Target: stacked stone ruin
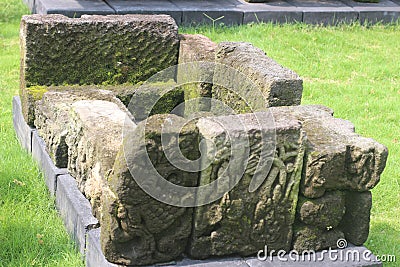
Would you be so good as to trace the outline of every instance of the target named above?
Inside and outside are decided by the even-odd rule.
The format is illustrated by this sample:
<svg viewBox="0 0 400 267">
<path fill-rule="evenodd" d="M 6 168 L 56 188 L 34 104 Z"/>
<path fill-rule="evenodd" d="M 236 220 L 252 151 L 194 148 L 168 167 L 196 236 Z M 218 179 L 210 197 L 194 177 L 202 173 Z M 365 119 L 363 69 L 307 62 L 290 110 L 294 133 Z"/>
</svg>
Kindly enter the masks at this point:
<svg viewBox="0 0 400 267">
<path fill-rule="evenodd" d="M 102 251 L 109 262 L 127 265 L 141 265 L 165 262 L 178 259 L 184 255 L 197 259 L 233 255 L 248 256 L 256 253 L 267 245 L 270 250 L 319 250 L 336 246 L 338 239 L 343 238 L 356 245 L 364 244 L 368 236 L 372 200 L 370 190 L 377 184 L 384 169 L 388 152 L 386 147 L 369 138 L 359 136 L 350 122 L 333 117 L 333 111 L 325 106 L 300 106 L 303 84 L 298 75 L 267 57 L 264 52 L 248 43 L 232 42 L 215 43 L 201 35 L 179 35 L 174 19 L 164 15 L 87 16 L 74 19 L 58 15 L 31 15 L 23 17 L 21 25 L 21 97 L 23 114 L 28 124 L 36 128 L 40 136 L 45 140 L 48 152 L 57 167 L 66 168 L 75 179 L 80 190 L 91 202 L 93 213 L 100 222 Z M 141 165 L 143 145 L 155 169 L 165 178 L 176 185 L 195 187 L 216 181 L 220 170 L 232 160 L 226 151 L 228 144 L 239 140 L 228 140 L 226 130 L 220 125 L 230 125 L 237 136 L 248 135 L 249 162 L 243 167 L 244 173 L 237 185 L 219 199 L 201 206 L 174 206 L 159 201 L 148 195 L 132 176 L 132 170 L 145 176 L 147 170 Z M 164 152 L 173 144 L 161 142 L 162 127 L 166 122 L 184 126 L 179 134 L 179 147 L 185 156 L 194 160 L 201 156 L 197 145 L 201 139 L 214 143 L 215 147 L 205 147 L 204 155 L 213 154 L 217 157 L 208 167 L 197 172 L 184 171 L 170 163 Z M 266 106 L 267 110 L 258 110 L 272 115 L 275 123 L 258 125 L 253 124 L 254 113 L 249 113 L 244 100 L 220 85 L 222 81 L 233 86 L 247 86 L 243 79 L 228 72 L 221 65 L 237 70 L 257 87 L 261 94 L 256 100 Z M 261 155 L 262 135 L 274 131 L 276 145 L 270 167 L 260 185 L 250 193 L 249 188 Z M 142 95 L 136 96 L 134 106 L 160 96 L 160 88 L 173 86 L 177 88 L 165 94 L 152 110 L 131 109 L 131 100 L 140 86 Z M 154 74 L 179 63 L 175 79 L 159 83 L 143 83 Z M 215 99 L 227 104 L 238 115 L 207 116 L 212 104 L 207 98 Z M 133 134 L 144 130 L 146 142 L 125 141 L 124 132 L 128 127 Z M 179 105 L 192 99 L 194 103 L 175 115 L 168 114 Z M 183 117 L 194 116 L 194 109 L 206 112 L 188 123 Z M 197 75 L 198 83 L 185 83 L 192 74 Z M 246 127 L 235 127 L 237 118 L 244 123 Z M 196 64 L 200 61 L 214 63 L 211 65 Z M 160 186 L 149 183 L 150 188 Z"/>
</svg>

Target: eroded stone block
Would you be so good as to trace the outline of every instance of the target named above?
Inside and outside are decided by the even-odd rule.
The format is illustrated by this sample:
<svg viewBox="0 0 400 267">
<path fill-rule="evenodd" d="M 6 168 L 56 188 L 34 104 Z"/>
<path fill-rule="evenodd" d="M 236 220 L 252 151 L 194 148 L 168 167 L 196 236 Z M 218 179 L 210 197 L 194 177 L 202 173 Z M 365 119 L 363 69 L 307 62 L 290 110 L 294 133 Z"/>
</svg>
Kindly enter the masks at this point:
<svg viewBox="0 0 400 267">
<path fill-rule="evenodd" d="M 197 186 L 198 172 L 186 172 L 172 165 L 166 157 L 165 153 L 177 145 L 185 156 L 195 159 L 200 155 L 195 146 L 198 142 L 196 126 L 192 123 L 186 125 L 179 133 L 179 139 L 173 138 L 162 145 L 161 140 L 161 134 L 164 125 L 183 125 L 187 121 L 175 115 L 154 115 L 138 124 L 137 128 L 133 130 L 129 136 L 125 136 L 124 145 L 117 155 L 113 169 L 108 179 L 108 189 L 104 194 L 103 212 L 101 223 L 101 244 L 105 257 L 111 262 L 128 265 L 142 265 L 170 261 L 175 259 L 185 251 L 191 233 L 193 208 L 173 206 L 160 201 L 147 194 L 142 187 L 152 190 L 160 190 L 161 193 L 165 193 L 164 188 L 154 176 L 157 172 L 166 180 L 174 184 L 188 187 Z M 174 128 L 172 131 L 164 129 L 163 134 L 168 137 L 176 133 Z M 139 178 L 145 185 L 138 183 Z M 177 201 L 182 201 L 177 196 Z"/>
<path fill-rule="evenodd" d="M 293 249 L 300 253 L 304 251 L 311 250 L 317 251 L 331 247 L 332 249 L 337 248 L 337 244 L 339 239 L 344 239 L 344 233 L 337 229 L 331 229 L 329 230 L 307 225 L 297 225 L 294 227 L 293 244 Z"/>
<path fill-rule="evenodd" d="M 103 190 L 106 185 L 106 177 L 112 170 L 117 153 L 122 145 L 123 135 L 123 130 L 125 123 L 132 123 L 132 127 L 136 126 L 130 120 L 129 116 L 114 103 L 101 100 L 81 100 L 73 103 L 69 115 L 68 135 L 65 140 L 68 147 L 68 169 L 71 174 L 77 181 L 78 187 L 90 201 L 92 206 L 94 215 L 98 218 L 100 217 Z"/>
<path fill-rule="evenodd" d="M 333 111 L 321 106 L 298 106 L 293 107 L 270 108 L 275 117 L 283 112 L 289 114 L 300 120 L 307 135 L 307 144 L 305 170 L 301 185 L 301 191 L 306 197 L 313 198 L 321 197 L 327 190 L 341 190 L 368 191 L 378 183 L 387 161 L 388 151 L 386 147 L 370 138 L 366 138 L 359 135 L 354 132 L 354 126 L 348 121 L 332 117 Z"/>
<path fill-rule="evenodd" d="M 80 18 L 68 18 L 62 15 L 29 15 L 22 18 L 20 31 L 21 39 L 21 80 L 20 93 L 24 117 L 30 126 L 34 119 L 28 116 L 30 107 L 28 104 L 35 100 L 39 100 L 44 86 L 68 84 L 120 84 L 125 83 L 134 84 L 144 81 L 157 72 L 176 64 L 178 59 L 179 40 L 175 21 L 171 17 L 164 15 L 132 15 L 116 16 L 84 15 Z"/>
<path fill-rule="evenodd" d="M 345 212 L 345 193 L 340 191 L 332 191 L 324 193 L 326 194 L 320 198 L 312 199 L 306 198 L 302 196 L 299 196 L 299 200 L 297 206 L 297 213 L 296 217 L 305 224 L 321 228 L 322 229 L 329 229 L 336 228 L 341 221 Z"/>
<path fill-rule="evenodd" d="M 80 100 L 102 100 L 115 103 L 120 109 L 125 111 L 128 115 L 128 112 L 124 105 L 119 101 L 111 91 L 104 90 L 100 90 L 94 87 L 87 86 L 85 87 L 49 87 L 40 99 L 35 105 L 35 114 L 36 114 L 34 123 L 40 135 L 44 140 L 49 154 L 56 166 L 60 168 L 66 168 L 68 163 L 68 147 L 65 140 L 68 134 L 69 112 L 73 103 Z"/>
<path fill-rule="evenodd" d="M 301 101 L 302 91 L 302 80 L 295 72 L 280 65 L 265 54 L 261 49 L 254 47 L 251 43 L 231 42 L 223 42 L 218 44 L 218 48 L 216 54 L 216 62 L 223 65 L 216 65 L 214 76 L 214 85 L 212 91 L 213 97 L 225 103 L 233 108 L 237 112 L 244 113 L 249 111 L 247 105 L 251 104 L 250 109 L 260 110 L 266 107 L 276 106 L 299 105 Z M 236 72 L 231 69 L 232 67 Z"/>
<path fill-rule="evenodd" d="M 222 194 L 222 198 L 216 200 L 209 204 L 201 206 L 195 208 L 191 245 L 189 253 L 192 257 L 199 258 L 236 254 L 246 256 L 255 253 L 266 244 L 271 249 L 288 251 L 291 245 L 292 237 L 292 226 L 294 221 L 305 146 L 305 139 L 299 120 L 287 118 L 276 118 L 274 123 L 266 113 L 258 113 L 258 115 L 250 114 L 204 118 L 199 119 L 198 126 L 201 139 L 205 140 L 206 146 L 202 148 L 202 155 L 207 155 L 207 159 L 212 160 L 210 165 L 201 172 L 199 185 L 213 184 L 213 195 L 217 192 Z M 197 195 L 198 202 L 207 200 L 211 195 Z M 229 186 L 234 186 L 231 191 Z"/>
<path fill-rule="evenodd" d="M 185 116 L 188 117 L 193 113 L 201 111 L 209 111 L 211 106 L 212 79 L 213 79 L 215 55 L 217 44 L 213 42 L 205 36 L 198 34 L 182 34 L 180 37 L 180 46 L 178 63 L 182 64 L 178 70 L 177 81 L 185 91 Z"/>
<path fill-rule="evenodd" d="M 347 192 L 346 197 L 346 212 L 340 225 L 340 229 L 344 232 L 346 239 L 350 242 L 356 245 L 361 245 L 367 240 L 369 233 L 370 217 L 370 213 L 372 206 L 372 196 L 371 192 L 367 191 L 368 192 Z"/>
</svg>

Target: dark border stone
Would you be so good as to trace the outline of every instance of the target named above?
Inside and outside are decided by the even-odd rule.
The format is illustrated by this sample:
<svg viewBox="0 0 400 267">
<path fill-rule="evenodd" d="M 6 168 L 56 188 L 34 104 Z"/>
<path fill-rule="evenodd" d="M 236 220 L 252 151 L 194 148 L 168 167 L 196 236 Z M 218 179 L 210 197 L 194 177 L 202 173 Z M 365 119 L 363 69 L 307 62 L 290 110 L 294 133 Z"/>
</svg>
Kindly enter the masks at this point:
<svg viewBox="0 0 400 267">
<path fill-rule="evenodd" d="M 114 9 L 117 15 L 132 14 L 164 14 L 169 15 L 175 20 L 177 24 L 181 24 L 182 18 L 182 13 L 181 9 L 172 3 L 168 1 L 164 0 L 145 0 L 147 1 L 135 0 L 128 1 L 120 0 L 106 0 L 109 6 Z"/>
<path fill-rule="evenodd" d="M 85 14 L 89 15 L 92 14 L 104 15 L 111 14 L 115 14 L 115 11 L 102 0 L 64 0 L 60 1 L 50 0 L 35 0 L 35 13 L 40 14 L 62 14 L 72 18 L 76 17 L 80 17 Z"/>
<path fill-rule="evenodd" d="M 68 174 L 57 177 L 56 205 L 63 220 L 68 233 L 70 234 L 77 244 L 79 251 L 85 256 L 86 242 L 86 236 L 89 230 L 97 228 L 99 224 L 97 219 L 92 214 L 91 206 L 89 202 L 78 189 L 76 181 L 73 177 Z"/>
<path fill-rule="evenodd" d="M 20 98 L 19 96 L 14 96 L 12 101 L 13 117 L 13 124 L 16 134 L 16 136 L 20 143 L 23 148 L 29 152 L 33 151 L 32 150 L 32 134 L 33 128 L 32 128 L 26 123 L 24 118 L 22 114 L 22 110 Z"/>
<path fill-rule="evenodd" d="M 33 129 L 32 136 L 32 156 L 39 164 L 39 166 L 43 172 L 46 184 L 51 194 L 52 195 L 56 195 L 57 185 L 57 177 L 60 175 L 66 174 L 68 173 L 67 169 L 63 168 L 61 169 L 56 167 L 47 152 L 45 143 L 43 139 L 39 136 L 37 131 Z"/>
</svg>

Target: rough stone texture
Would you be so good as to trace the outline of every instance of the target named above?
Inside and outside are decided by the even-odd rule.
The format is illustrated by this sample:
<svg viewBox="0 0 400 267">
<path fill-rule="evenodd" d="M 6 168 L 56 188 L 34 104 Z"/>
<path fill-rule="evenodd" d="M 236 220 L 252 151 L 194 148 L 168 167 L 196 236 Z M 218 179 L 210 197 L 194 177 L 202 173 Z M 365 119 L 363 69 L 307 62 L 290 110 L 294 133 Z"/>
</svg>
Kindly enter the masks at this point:
<svg viewBox="0 0 400 267">
<path fill-rule="evenodd" d="M 133 115 L 135 122 L 139 122 L 154 114 L 160 114 L 179 113 L 176 115 L 183 115 L 183 111 L 175 110 L 175 108 L 184 102 L 184 90 L 178 86 L 174 80 L 164 81 L 157 81 L 158 77 L 154 80 L 132 87 L 122 87 L 117 91 L 117 96 L 128 108 L 131 114 Z M 168 75 L 169 76 L 169 71 L 166 71 Z"/>
<path fill-rule="evenodd" d="M 218 45 L 218 49 L 216 55 L 216 62 L 222 64 L 226 65 L 242 73 L 251 82 L 255 84 L 250 86 L 248 82 L 226 67 L 217 65 L 214 74 L 214 84 L 212 93 L 213 97 L 229 105 L 236 111 L 243 113 L 246 105 L 243 101 L 248 102 L 255 92 L 247 92 L 249 86 L 253 90 L 260 90 L 264 98 L 263 107 L 275 106 L 298 105 L 300 104 L 302 93 L 302 81 L 296 73 L 288 69 L 283 67 L 271 59 L 267 57 L 263 51 L 249 43 L 233 42 L 223 42 Z M 235 88 L 235 94 L 228 91 Z M 249 107 L 258 109 L 260 107 Z"/>
<path fill-rule="evenodd" d="M 63 168 L 61 169 L 56 167 L 53 162 L 46 150 L 46 145 L 44 141 L 38 134 L 35 129 L 32 133 L 32 157 L 38 162 L 39 166 L 42 171 L 44 175 L 45 182 L 49 190 L 51 195 L 55 195 L 57 188 L 57 180 L 58 176 L 62 175 L 67 173 L 67 169 Z"/>
<path fill-rule="evenodd" d="M 193 35 L 189 34 L 182 34 L 180 37 L 180 46 L 178 63 L 183 65 L 178 68 L 177 81 L 185 91 L 185 101 L 191 100 L 190 104 L 185 103 L 185 116 L 188 116 L 192 113 L 200 111 L 209 111 L 211 106 L 211 100 L 206 98 L 211 98 L 212 87 L 212 83 L 214 68 L 213 64 L 215 60 L 215 53 L 217 45 L 208 38 L 202 35 L 197 34 Z"/>
<path fill-rule="evenodd" d="M 228 177 L 230 183 L 234 183 L 235 176 L 242 175 L 237 185 L 229 193 L 225 184 L 218 182 L 215 190 L 226 192 L 221 199 L 195 209 L 192 237 L 189 254 L 195 258 L 205 258 L 211 256 L 219 256 L 237 254 L 245 256 L 255 253 L 267 244 L 271 249 L 288 251 L 290 247 L 292 238 L 292 225 L 294 221 L 305 146 L 303 133 L 299 121 L 284 117 L 276 118 L 275 125 L 270 121 L 261 120 L 258 126 L 254 114 L 243 114 L 236 116 L 224 116 L 212 118 L 200 118 L 198 124 L 200 138 L 215 144 L 215 148 L 206 146 L 201 153 L 215 158 L 209 166 L 201 172 L 199 185 L 204 185 L 215 181 L 219 178 Z M 258 168 L 257 173 L 263 179 L 259 187 L 254 192 L 249 192 L 249 188 L 256 173 L 256 167 L 267 168 L 263 164 L 273 161 L 271 169 L 260 173 Z M 276 131 L 276 148 L 272 147 L 268 159 L 261 145 L 269 145 L 275 136 L 271 135 L 271 131 Z M 238 162 L 230 163 L 231 160 L 238 159 L 242 162 L 242 156 L 246 156 L 246 149 L 248 153 L 248 165 L 243 166 L 244 174 L 240 168 Z M 244 126 L 236 125 L 238 117 L 242 120 Z M 228 132 L 224 130 L 223 126 L 231 128 Z M 231 157 L 230 145 L 234 145 Z M 248 135 L 249 145 L 244 141 Z M 197 199 L 209 197 L 198 195 Z"/>
<path fill-rule="evenodd" d="M 293 249 L 301 253 L 303 251 L 308 250 L 312 250 L 316 251 L 329 248 L 337 248 L 337 240 L 344 238 L 344 234 L 340 230 L 336 229 L 326 230 L 328 229 L 322 229 L 315 227 L 301 224 L 294 227 L 293 244 Z"/>
<path fill-rule="evenodd" d="M 109 190 L 104 194 L 105 200 L 103 204 L 103 214 L 101 222 L 101 246 L 106 258 L 111 262 L 122 264 L 140 265 L 172 261 L 183 253 L 187 245 L 192 226 L 192 217 L 193 209 L 168 205 L 153 198 L 140 188 L 131 173 L 140 178 L 146 178 L 146 188 L 157 188 L 157 182 L 152 179 L 150 169 L 143 165 L 147 156 L 160 175 L 170 182 L 183 186 L 193 186 L 197 185 L 198 174 L 180 170 L 171 164 L 166 158 L 164 152 L 170 148 L 174 143 L 161 145 L 161 128 L 164 123 L 176 124 L 186 120 L 174 115 L 154 115 L 139 124 L 130 136 L 126 138 L 124 148 L 119 151 L 112 171 L 108 179 Z M 197 144 L 197 132 L 193 124 L 189 124 L 180 132 L 179 143 L 182 153 L 186 152 L 194 158 L 199 156 L 192 145 Z M 142 130 L 145 131 L 145 139 L 141 141 L 136 139 L 141 138 L 139 134 Z M 172 134 L 167 131 L 166 135 Z"/>
<path fill-rule="evenodd" d="M 77 188 L 76 180 L 68 174 L 57 177 L 57 182 L 56 205 L 65 224 L 67 230 L 73 238 L 78 244 L 79 251 L 83 254 L 85 253 L 85 249 L 86 235 L 89 230 L 98 227 L 98 221 L 92 214 L 90 203 Z"/>
<path fill-rule="evenodd" d="M 20 97 L 14 95 L 12 104 L 13 112 L 13 124 L 16 134 L 16 136 L 20 143 L 23 148 L 29 152 L 31 152 L 32 132 L 32 128 L 26 123 L 22 113 L 22 108 L 21 104 Z"/>
<path fill-rule="evenodd" d="M 144 81 L 157 72 L 177 63 L 179 43 L 177 31 L 177 26 L 171 17 L 164 15 L 135 15 L 115 16 L 85 15 L 80 18 L 74 19 L 59 15 L 29 15 L 23 17 L 21 23 L 21 74 L 22 88 L 37 85 L 84 84 L 100 84 L 105 83 L 117 84 L 128 82 L 134 84 L 140 81 Z"/>
<path fill-rule="evenodd" d="M 72 104 L 69 120 L 68 134 L 65 141 L 68 147 L 68 169 L 71 174 L 77 181 L 78 187 L 90 201 L 93 208 L 94 215 L 99 219 L 101 210 L 102 200 L 101 199 L 105 184 L 106 177 L 112 170 L 116 155 L 122 145 L 124 124 L 130 120 L 126 112 L 122 110 L 114 103 L 101 100 L 81 100 Z"/>
<path fill-rule="evenodd" d="M 333 111 L 323 106 L 298 106 L 296 107 L 282 107 L 279 112 L 285 109 L 287 113 L 302 121 L 303 128 L 307 135 L 307 144 L 305 169 L 301 185 L 301 191 L 306 197 L 313 198 L 321 197 L 326 190 L 343 190 L 366 191 L 370 190 L 379 182 L 380 176 L 385 167 L 388 151 L 386 147 L 369 138 L 362 137 L 354 132 L 354 126 L 348 121 L 332 117 Z M 274 108 L 270 109 L 274 114 Z"/>
<path fill-rule="evenodd" d="M 324 193 L 326 194 L 320 198 L 314 199 L 310 199 L 300 196 L 297 206 L 297 213 L 296 217 L 305 224 L 314 226 L 319 228 L 324 229 L 336 228 L 340 223 L 345 212 L 345 193 L 340 191 L 332 191 Z"/>
<path fill-rule="evenodd" d="M 347 192 L 346 197 L 346 212 L 341 223 L 339 227 L 344 233 L 347 240 L 352 243 L 356 245 L 361 245 L 367 240 L 369 232 L 370 218 L 370 213 L 372 205 L 372 196 L 371 192 L 367 191 L 368 192 Z"/>
<path fill-rule="evenodd" d="M 68 134 L 69 112 L 73 103 L 80 100 L 101 100 L 113 102 L 122 110 L 124 110 L 128 115 L 128 112 L 124 105 L 119 101 L 111 91 L 97 89 L 89 86 L 83 87 L 73 87 L 67 86 L 65 87 L 49 87 L 43 95 L 41 100 L 35 102 L 35 119 L 34 123 L 40 135 L 45 141 L 49 154 L 57 167 L 62 168 L 66 168 L 68 163 L 68 147 L 65 141 Z"/>
<path fill-rule="evenodd" d="M 118 84 L 127 83 L 134 84 L 146 80 L 154 74 L 177 63 L 179 44 L 177 26 L 171 17 L 164 15 L 148 16 L 150 15 L 102 16 L 97 15 L 91 16 L 85 15 L 80 18 L 73 19 L 60 15 L 29 15 L 22 18 L 20 31 L 21 47 L 21 79 L 20 92 L 24 116 L 29 125 L 33 120 L 28 115 L 30 107 L 28 103 L 40 99 L 43 90 L 42 85 L 83 84 Z"/>
</svg>

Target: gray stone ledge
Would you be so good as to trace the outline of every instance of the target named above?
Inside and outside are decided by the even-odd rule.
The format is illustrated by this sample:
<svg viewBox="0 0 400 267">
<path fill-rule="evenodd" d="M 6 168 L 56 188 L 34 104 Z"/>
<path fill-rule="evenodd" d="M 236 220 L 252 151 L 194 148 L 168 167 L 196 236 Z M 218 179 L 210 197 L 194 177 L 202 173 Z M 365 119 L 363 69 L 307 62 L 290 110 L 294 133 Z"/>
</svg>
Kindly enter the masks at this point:
<svg viewBox="0 0 400 267">
<path fill-rule="evenodd" d="M 45 143 L 43 139 L 39 136 L 37 130 L 32 130 L 32 156 L 38 163 L 44 175 L 45 181 L 48 188 L 52 196 L 56 194 L 57 182 L 57 177 L 60 175 L 66 174 L 68 173 L 67 169 L 63 168 L 61 169 L 56 167 L 47 152 Z"/>
<path fill-rule="evenodd" d="M 16 134 L 17 138 L 19 141 L 22 147 L 29 152 L 33 151 L 32 150 L 32 133 L 33 129 L 26 123 L 24 118 L 22 114 L 21 102 L 19 96 L 15 96 L 14 95 L 12 104 L 13 114 L 13 124 Z"/>
<path fill-rule="evenodd" d="M 85 14 L 96 14 L 100 15 L 115 14 L 115 11 L 110 7 L 102 0 L 40 0 L 35 0 L 35 6 L 34 13 L 41 14 L 61 14 L 65 15 L 69 17 L 80 17 Z M 25 0 L 28 1 L 33 1 L 31 0 Z"/>
<path fill-rule="evenodd" d="M 98 227 L 98 220 L 92 215 L 91 206 L 89 202 L 78 189 L 76 181 L 73 177 L 68 174 L 57 177 L 56 205 L 60 214 L 64 221 L 67 231 L 76 242 L 80 252 L 85 256 L 86 242 L 86 236 L 89 230 L 93 229 Z"/>
</svg>

